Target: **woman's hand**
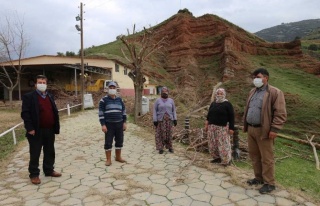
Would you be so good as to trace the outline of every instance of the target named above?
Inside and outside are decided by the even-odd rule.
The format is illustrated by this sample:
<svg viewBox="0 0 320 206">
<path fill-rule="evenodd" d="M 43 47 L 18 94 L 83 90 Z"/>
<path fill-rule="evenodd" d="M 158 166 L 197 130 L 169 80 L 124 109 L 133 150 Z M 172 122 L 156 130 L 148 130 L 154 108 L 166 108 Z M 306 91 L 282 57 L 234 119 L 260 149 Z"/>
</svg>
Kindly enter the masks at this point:
<svg viewBox="0 0 320 206">
<path fill-rule="evenodd" d="M 173 120 L 174 127 L 175 126 L 177 126 L 177 120 Z"/>
</svg>

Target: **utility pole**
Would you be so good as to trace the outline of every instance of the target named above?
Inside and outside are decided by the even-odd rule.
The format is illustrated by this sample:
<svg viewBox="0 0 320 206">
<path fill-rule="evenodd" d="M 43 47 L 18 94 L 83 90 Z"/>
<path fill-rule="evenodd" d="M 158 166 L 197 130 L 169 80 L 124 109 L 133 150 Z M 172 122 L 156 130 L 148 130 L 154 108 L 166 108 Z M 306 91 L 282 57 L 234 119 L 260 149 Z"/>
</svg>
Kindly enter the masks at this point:
<svg viewBox="0 0 320 206">
<path fill-rule="evenodd" d="M 82 102 L 81 109 L 83 112 L 84 108 L 84 59 L 83 42 L 83 4 L 81 1 L 80 6 L 80 13 L 81 17 L 80 15 L 81 21 L 80 19 L 81 35 L 81 92 L 82 90 L 81 101 Z"/>
<path fill-rule="evenodd" d="M 84 108 L 84 74 L 84 59 L 83 42 L 83 8 L 83 4 L 81 1 L 80 6 L 80 17 L 79 14 L 76 18 L 77 21 L 80 21 L 80 27 L 79 25 L 75 25 L 76 29 L 80 32 L 81 38 L 81 47 L 80 51 L 81 61 L 81 109 L 83 112 Z"/>
</svg>

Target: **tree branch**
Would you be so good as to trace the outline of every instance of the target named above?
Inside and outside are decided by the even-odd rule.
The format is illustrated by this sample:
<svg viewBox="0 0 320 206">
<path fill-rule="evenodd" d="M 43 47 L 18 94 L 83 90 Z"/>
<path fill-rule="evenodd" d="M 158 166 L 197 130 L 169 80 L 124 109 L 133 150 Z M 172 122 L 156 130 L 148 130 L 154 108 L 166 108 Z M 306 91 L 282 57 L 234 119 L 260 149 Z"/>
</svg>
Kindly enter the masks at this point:
<svg viewBox="0 0 320 206">
<path fill-rule="evenodd" d="M 309 143 L 312 147 L 316 163 L 316 166 L 317 170 L 320 170 L 320 167 L 319 160 L 315 145 L 314 144 L 312 141 L 315 136 L 314 134 L 309 140 L 309 138 L 306 134 L 306 137 Z"/>
</svg>

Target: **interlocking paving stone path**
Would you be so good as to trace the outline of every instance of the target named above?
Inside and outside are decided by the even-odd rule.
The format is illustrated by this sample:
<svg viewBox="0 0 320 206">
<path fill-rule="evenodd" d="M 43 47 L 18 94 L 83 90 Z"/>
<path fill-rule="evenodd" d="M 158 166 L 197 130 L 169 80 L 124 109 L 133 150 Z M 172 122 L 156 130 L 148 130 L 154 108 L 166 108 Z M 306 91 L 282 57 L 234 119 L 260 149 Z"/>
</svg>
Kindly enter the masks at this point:
<svg viewBox="0 0 320 206">
<path fill-rule="evenodd" d="M 111 167 L 105 167 L 105 157 L 103 148 L 104 138 L 99 125 L 97 110 L 89 110 L 68 118 L 64 118 L 61 122 L 61 134 L 56 136 L 56 161 L 55 170 L 63 173 L 61 178 L 45 177 L 42 172 L 40 176 L 42 182 L 39 186 L 31 184 L 27 172 L 29 156 L 27 143 L 21 148 L 7 166 L 0 183 L 0 205 L 7 206 L 25 205 L 30 206 L 42 205 L 47 206 L 55 205 L 112 206 L 136 206 L 205 206 L 209 205 L 240 206 L 267 206 L 276 205 L 281 206 L 300 205 L 315 206 L 299 196 L 292 201 L 291 195 L 285 190 L 278 189 L 270 195 L 260 195 L 256 188 L 245 188 L 231 183 L 230 178 L 227 174 L 214 172 L 207 169 L 192 165 L 186 166 L 190 161 L 180 155 L 167 153 L 160 155 L 155 149 L 153 138 L 147 139 L 139 137 L 139 133 L 144 132 L 143 129 L 133 124 L 128 124 L 128 129 L 125 133 L 125 139 L 123 151 L 123 156 L 129 163 L 123 164 L 113 160 Z"/>
</svg>

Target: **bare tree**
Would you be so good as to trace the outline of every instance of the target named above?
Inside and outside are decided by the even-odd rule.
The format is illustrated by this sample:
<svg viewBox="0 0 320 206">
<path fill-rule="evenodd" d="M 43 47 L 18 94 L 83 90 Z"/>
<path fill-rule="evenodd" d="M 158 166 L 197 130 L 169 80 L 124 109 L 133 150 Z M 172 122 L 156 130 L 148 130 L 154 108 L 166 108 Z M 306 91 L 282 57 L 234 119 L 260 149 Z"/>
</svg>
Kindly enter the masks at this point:
<svg viewBox="0 0 320 206">
<path fill-rule="evenodd" d="M 156 52 L 160 52 L 164 46 L 166 42 L 167 38 L 166 36 L 156 39 L 155 31 L 151 29 L 147 29 L 145 28 L 139 33 L 135 31 L 135 24 L 131 36 L 128 29 L 128 36 L 121 35 L 116 38 L 121 40 L 125 47 L 125 51 L 123 47 L 121 49 L 122 53 L 125 59 L 129 62 L 128 67 L 132 70 L 127 74 L 132 80 L 134 84 L 135 97 L 134 108 L 134 121 L 136 122 L 138 117 L 141 115 L 142 105 L 142 100 L 143 86 L 146 80 L 144 75 L 146 72 L 146 64 L 151 60 L 151 56 Z"/>
<path fill-rule="evenodd" d="M 14 20 L 12 20 L 6 16 L 4 20 L 0 19 L 0 82 L 9 92 L 9 99 L 11 107 L 13 106 L 12 97 L 13 90 L 18 84 L 19 88 L 19 100 L 21 100 L 21 94 L 20 81 L 21 73 L 22 69 L 21 60 L 24 56 L 28 43 L 25 36 L 24 27 L 24 22 L 19 19 L 16 14 Z M 18 65 L 14 65 L 14 59 L 18 60 Z"/>
</svg>

